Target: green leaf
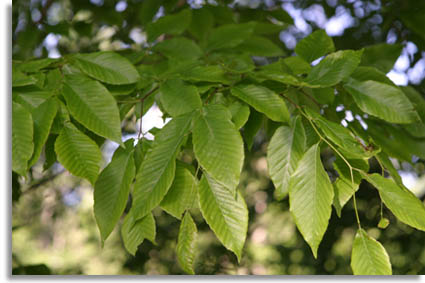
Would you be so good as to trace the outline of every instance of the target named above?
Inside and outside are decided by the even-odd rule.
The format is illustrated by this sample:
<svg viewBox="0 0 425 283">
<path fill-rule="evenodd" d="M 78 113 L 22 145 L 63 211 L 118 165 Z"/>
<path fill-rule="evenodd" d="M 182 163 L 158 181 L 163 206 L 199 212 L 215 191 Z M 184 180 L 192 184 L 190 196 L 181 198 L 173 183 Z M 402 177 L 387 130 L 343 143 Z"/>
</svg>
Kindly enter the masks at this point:
<svg viewBox="0 0 425 283">
<path fill-rule="evenodd" d="M 286 53 L 277 45 L 270 40 L 264 37 L 258 36 L 251 36 L 245 40 L 236 48 L 243 52 L 245 52 L 252 56 L 262 56 L 267 57 L 278 56 L 282 56 Z"/>
<path fill-rule="evenodd" d="M 179 79 L 171 79 L 163 83 L 159 89 L 160 93 L 160 97 L 162 105 L 168 114 L 174 117 L 190 112 L 194 110 L 202 107 L 202 102 L 197 88 L 193 85 L 189 85 L 185 83 Z"/>
<path fill-rule="evenodd" d="M 29 112 L 21 105 L 12 101 L 12 170 L 21 175 L 26 177 L 27 165 L 28 161 L 31 157 L 33 153 L 34 146 L 33 139 L 33 120 L 30 112 Z"/>
<path fill-rule="evenodd" d="M 118 107 L 114 98 L 101 83 L 100 83 L 82 75 L 66 75 L 63 90 L 63 94 L 70 112 L 74 118 L 88 129 L 99 135 L 109 139 L 117 143 L 122 144 L 121 131 L 121 125 Z"/>
<path fill-rule="evenodd" d="M 177 163 L 176 167 L 174 180 L 168 192 L 160 204 L 160 207 L 173 216 L 180 220 L 185 210 L 188 210 L 192 208 L 196 199 L 197 181 L 188 169 L 184 167 L 181 163 Z"/>
<path fill-rule="evenodd" d="M 201 211 L 204 218 L 217 237 L 225 247 L 235 253 L 239 262 L 246 237 L 248 225 L 248 211 L 242 196 L 238 191 L 236 195 L 228 190 L 227 188 L 221 185 L 212 178 L 206 174 L 204 174 L 200 182 L 199 193 L 199 202 Z"/>
<path fill-rule="evenodd" d="M 412 192 L 405 188 L 397 185 L 393 180 L 384 178 L 380 175 L 375 173 L 370 175 L 364 174 L 363 175 L 369 183 L 378 189 L 380 196 L 383 202 L 400 221 L 419 230 L 425 231 L 425 209 L 424 205 Z"/>
<path fill-rule="evenodd" d="M 29 110 L 33 111 L 32 110 L 40 105 L 52 96 L 54 92 L 47 91 L 38 87 L 34 85 L 29 85 L 31 86 L 26 86 L 17 88 L 13 88 L 12 93 L 14 102 L 17 102 Z"/>
<path fill-rule="evenodd" d="M 189 274 L 194 274 L 193 265 L 195 254 L 195 243 L 197 235 L 197 230 L 196 225 L 193 220 L 189 212 L 186 212 L 183 218 L 181 223 L 178 237 L 177 250 L 177 258 L 180 265 L 185 272 Z"/>
<path fill-rule="evenodd" d="M 351 177 L 350 169 L 342 158 L 336 155 L 336 159 L 333 165 L 339 176 L 333 184 L 335 193 L 334 198 L 333 204 L 338 216 L 341 217 L 341 211 L 344 206 L 358 189 L 362 179 L 362 177 L 357 170 L 353 170 L 353 181 Z M 369 165 L 367 161 L 363 159 L 349 159 L 347 160 L 353 168 L 357 168 L 366 172 L 369 170 Z"/>
<path fill-rule="evenodd" d="M 292 121 L 291 126 L 292 127 L 284 126 L 279 127 L 275 132 L 268 146 L 267 153 L 268 171 L 275 187 L 275 195 L 278 200 L 283 199 L 288 193 L 288 188 L 290 177 L 295 170 L 306 149 L 306 138 L 304 128 L 300 117 L 296 115 L 296 118 Z"/>
<path fill-rule="evenodd" d="M 191 112 L 174 118 L 162 128 L 160 132 L 156 135 L 151 150 L 147 152 L 142 164 L 137 173 L 134 187 L 132 212 L 138 220 L 147 214 L 154 208 L 159 205 L 162 200 L 167 193 L 173 181 L 175 173 L 175 159 L 183 140 L 189 131 L 193 115 Z"/>
<path fill-rule="evenodd" d="M 152 21 L 153 18 L 158 11 L 162 3 L 162 0 L 144 0 L 141 4 L 141 5 L 139 13 L 139 17 L 140 23 L 144 26 L 148 23 Z"/>
<path fill-rule="evenodd" d="M 422 95 L 411 86 L 407 86 L 405 87 L 400 87 L 403 92 L 414 106 L 423 123 L 425 123 L 425 100 Z"/>
<path fill-rule="evenodd" d="M 301 40 L 296 46 L 295 49 L 295 53 L 310 63 L 315 60 L 327 54 L 335 51 L 334 44 L 332 38 L 328 36 L 324 30 L 317 30 Z"/>
<path fill-rule="evenodd" d="M 31 85 L 36 83 L 36 79 L 34 77 L 28 76 L 22 72 L 16 69 L 17 68 L 12 68 L 12 87 L 17 87 Z"/>
<path fill-rule="evenodd" d="M 244 126 L 248 119 L 250 114 L 250 107 L 245 104 L 243 104 L 238 101 L 234 101 L 234 102 L 230 104 L 228 108 L 232 115 L 232 121 L 234 124 L 236 129 L 240 129 L 243 125 Z"/>
<path fill-rule="evenodd" d="M 74 61 L 72 62 L 84 73 L 93 78 L 106 83 L 114 85 L 129 84 L 137 82 L 140 78 L 138 73 L 134 66 L 125 57 L 113 52 L 107 52 L 99 52 L 84 54 L 77 54 L 73 56 Z"/>
<path fill-rule="evenodd" d="M 344 155 L 351 158 L 363 158 L 370 157 L 374 152 L 367 152 L 362 146 L 361 142 L 346 128 L 341 125 L 328 120 L 308 108 L 305 108 L 305 112 L 316 125 L 324 134 L 325 137 L 330 140 L 339 147 Z"/>
<path fill-rule="evenodd" d="M 115 152 L 110 163 L 106 166 L 100 174 L 94 186 L 94 213 L 100 232 L 102 240 L 102 244 L 106 240 L 119 220 L 125 208 L 128 198 L 131 184 L 135 176 L 135 166 L 133 154 L 134 149 L 133 144 L 134 140 L 130 139 L 125 144 L 126 148 L 119 147 Z"/>
<path fill-rule="evenodd" d="M 134 152 L 134 159 L 136 167 L 136 173 L 138 172 L 141 165 L 145 157 L 147 152 L 151 149 L 152 145 L 152 141 L 145 138 L 141 138 L 135 147 Z"/>
<path fill-rule="evenodd" d="M 192 12 L 192 20 L 188 29 L 189 32 L 196 38 L 201 42 L 204 42 L 214 25 L 214 17 L 212 13 L 207 9 L 206 8 L 203 8 L 199 9 L 193 9 Z"/>
<path fill-rule="evenodd" d="M 403 48 L 403 44 L 391 44 L 382 43 L 374 45 L 364 48 L 364 51 L 360 65 L 372 66 L 385 73 L 388 73 L 393 67 L 395 63 L 401 54 Z"/>
<path fill-rule="evenodd" d="M 138 247 L 146 238 L 150 241 L 155 244 L 156 231 L 155 220 L 152 214 L 153 213 L 149 213 L 142 218 L 137 220 L 131 212 L 125 218 L 121 230 L 121 234 L 123 239 L 124 245 L 127 251 L 134 256 L 136 253 Z"/>
<path fill-rule="evenodd" d="M 374 67 L 360 66 L 356 68 L 356 69 L 351 75 L 350 77 L 358 81 L 365 81 L 370 80 L 379 82 L 394 86 L 396 85 L 388 78 L 384 72 L 382 72 Z"/>
<path fill-rule="evenodd" d="M 298 56 L 292 56 L 284 58 L 282 62 L 296 75 L 304 74 L 308 74 L 310 72 L 311 68 L 310 64 L 300 57 Z"/>
<path fill-rule="evenodd" d="M 331 214 L 334 191 L 328 176 L 322 165 L 320 157 L 320 147 L 318 142 L 307 151 L 299 162 L 297 168 L 291 177 L 289 184 L 289 194 L 290 210 L 297 226 L 303 237 L 310 246 L 315 258 L 317 258 L 317 250 L 322 239 L 326 231 Z"/>
<path fill-rule="evenodd" d="M 159 36 L 164 33 L 172 35 L 178 35 L 184 32 L 188 27 L 191 21 L 192 14 L 190 9 L 184 9 L 178 13 L 171 15 L 166 15 L 158 19 L 157 21 L 149 23 L 146 28 L 147 35 L 149 41 L 153 41 Z"/>
<path fill-rule="evenodd" d="M 79 177 L 86 178 L 93 186 L 97 178 L 100 167 L 100 163 L 102 159 L 102 155 L 96 143 L 77 129 L 75 126 L 68 122 L 64 124 L 63 128 L 55 142 L 55 153 L 56 151 L 58 161 L 72 174 Z"/>
<path fill-rule="evenodd" d="M 28 167 L 33 166 L 37 161 L 40 156 L 42 149 L 44 145 L 47 140 L 49 133 L 58 109 L 57 99 L 49 99 L 43 103 L 39 106 L 32 112 L 32 116 L 34 124 L 34 151 L 32 156 L 28 163 Z"/>
<path fill-rule="evenodd" d="M 258 111 L 263 113 L 272 120 L 278 122 L 282 122 L 289 123 L 289 113 L 285 103 L 276 93 L 265 87 L 254 85 L 239 85 L 231 88 L 231 93 L 236 97 L 247 103 L 253 107 Z"/>
<path fill-rule="evenodd" d="M 248 149 L 251 150 L 252 146 L 254 142 L 254 139 L 263 124 L 264 117 L 265 116 L 258 112 L 253 109 L 250 110 L 250 115 L 243 129 L 243 139 L 244 139 Z"/>
<path fill-rule="evenodd" d="M 43 58 L 43 59 L 32 60 L 20 63 L 16 66 L 18 70 L 23 72 L 30 73 L 34 73 L 42 69 L 47 67 L 53 63 L 58 61 L 62 59 L 47 58 Z"/>
<path fill-rule="evenodd" d="M 219 49 L 229 48 L 233 48 L 237 46 L 243 42 L 247 39 L 251 37 L 255 27 L 255 23 L 245 23 L 241 24 L 229 24 L 220 26 L 212 30 L 210 35 L 208 39 L 207 46 L 206 48 L 208 52 Z"/>
<path fill-rule="evenodd" d="M 389 225 L 390 223 L 389 219 L 385 218 L 381 218 L 377 226 L 378 226 L 378 228 L 382 229 L 386 229 Z"/>
<path fill-rule="evenodd" d="M 328 88 L 315 88 L 311 89 L 313 95 L 312 95 L 320 104 L 324 104 L 331 105 L 333 102 L 335 98 L 335 92 L 334 88 L 330 87 L 326 87 Z"/>
<path fill-rule="evenodd" d="M 59 136 L 55 134 L 53 135 L 49 135 L 44 147 L 45 149 L 45 153 L 44 151 L 45 157 L 45 161 L 43 165 L 43 170 L 47 170 L 48 169 L 57 161 L 57 157 L 54 149 L 54 145 L 57 137 Z"/>
<path fill-rule="evenodd" d="M 177 37 L 162 41 L 155 45 L 154 44 L 153 50 L 162 54 L 169 58 L 180 60 L 193 60 L 198 58 L 202 55 L 202 51 L 198 45 L 193 41 L 183 37 Z"/>
<path fill-rule="evenodd" d="M 327 56 L 318 64 L 313 67 L 308 75 L 306 79 L 306 83 L 313 85 L 317 85 L 323 87 L 332 86 L 349 77 L 359 64 L 362 56 L 362 50 L 358 51 L 348 50 L 339 51 L 332 53 Z"/>
<path fill-rule="evenodd" d="M 393 123 L 409 123 L 417 121 L 419 118 L 417 113 L 409 100 L 400 89 L 383 83 L 372 81 L 366 81 L 360 82 L 350 79 L 348 83 L 344 84 L 344 88 L 353 96 L 354 100 L 361 110 L 369 114 Z"/>
<path fill-rule="evenodd" d="M 229 78 L 227 78 L 224 71 L 220 66 L 216 65 L 211 65 L 209 66 L 198 66 L 191 68 L 189 68 L 180 73 L 181 78 L 185 80 L 195 81 L 196 82 L 200 81 L 209 82 L 218 82 L 226 84 L 229 84 Z"/>
<path fill-rule="evenodd" d="M 354 275 L 392 275 L 392 270 L 391 265 L 388 254 L 383 246 L 377 241 L 368 235 L 363 229 L 359 229 L 355 237 L 352 249 L 351 262 L 351 267 L 353 271 Z"/>
<path fill-rule="evenodd" d="M 207 172 L 218 182 L 230 190 L 234 192 L 239 182 L 240 173 L 243 165 L 244 155 L 243 142 L 239 132 L 230 120 L 232 115 L 224 106 L 216 104 L 217 105 L 208 105 L 202 109 L 202 112 L 194 119 L 193 134 L 192 139 L 194 152 L 197 160 L 204 169 Z"/>
</svg>

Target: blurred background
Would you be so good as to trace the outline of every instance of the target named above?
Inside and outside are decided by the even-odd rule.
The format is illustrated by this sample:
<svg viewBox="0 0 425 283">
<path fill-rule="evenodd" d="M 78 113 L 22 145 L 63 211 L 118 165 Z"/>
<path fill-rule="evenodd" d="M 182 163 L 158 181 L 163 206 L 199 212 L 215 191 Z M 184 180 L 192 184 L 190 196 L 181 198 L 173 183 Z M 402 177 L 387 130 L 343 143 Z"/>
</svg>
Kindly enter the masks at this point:
<svg viewBox="0 0 425 283">
<path fill-rule="evenodd" d="M 32 169 L 30 183 L 13 176 L 12 251 L 13 274 L 183 274 L 176 260 L 175 249 L 180 222 L 160 210 L 154 210 L 157 227 L 157 246 L 145 240 L 133 257 L 124 250 L 118 226 L 101 249 L 99 232 L 93 215 L 93 190 L 88 183 L 70 175 L 57 163 L 47 171 L 43 171 L 43 159 Z M 297 230 L 289 212 L 288 200 L 276 201 L 273 197 L 274 188 L 267 174 L 266 150 L 268 141 L 267 127 L 263 127 L 256 136 L 251 152 L 245 151 L 245 164 L 240 187 L 249 208 L 249 229 L 242 259 L 239 265 L 235 256 L 223 247 L 199 215 L 193 215 L 199 229 L 195 267 L 196 274 L 251 274 L 264 275 L 293 274 L 351 274 L 350 263 L 351 246 L 356 230 L 356 221 L 351 200 L 344 208 L 340 219 L 333 211 L 328 229 L 320 246 L 317 261 L 313 257 L 311 251 Z M 282 46 L 290 56 L 297 42 L 316 29 L 324 29 L 333 39 L 337 49 L 357 49 L 377 43 L 401 43 L 404 47 L 388 77 L 399 85 L 411 85 L 423 94 L 425 89 L 425 1 L 409 0 L 384 1 L 336 0 L 318 1 L 311 0 L 289 1 L 258 0 L 220 1 L 194 1 L 186 2 L 195 10 L 207 3 L 215 4 L 224 2 L 233 9 L 265 9 L 276 7 L 287 12 L 286 27 L 278 34 Z M 56 58 L 68 53 L 126 49 L 139 50 L 145 45 L 144 25 L 152 19 L 144 17 L 144 1 L 140 0 L 30 0 L 12 1 L 12 56 L 15 61 L 41 57 Z M 392 223 L 384 230 L 377 228 L 380 206 L 378 192 L 363 182 L 356 195 L 362 224 L 370 234 L 383 244 L 390 256 L 394 274 L 425 274 L 425 234 L 398 222 L 388 210 L 384 209 L 384 215 Z M 394 162 L 406 186 L 424 202 L 425 196 L 425 160 L 415 157 L 409 162 Z M 167 121 L 163 119 L 161 111 L 154 105 L 143 118 L 143 132 L 162 127 Z M 158 0 L 154 20 L 168 13 L 173 5 L 186 3 L 176 0 L 162 1 Z M 125 139 L 137 136 L 138 121 L 132 120 L 125 127 Z M 102 146 L 105 164 L 109 161 L 116 144 L 107 143 Z M 325 151 L 322 155 L 327 171 L 332 173 L 332 153 Z M 371 172 L 380 172 L 379 166 L 371 160 Z"/>
</svg>

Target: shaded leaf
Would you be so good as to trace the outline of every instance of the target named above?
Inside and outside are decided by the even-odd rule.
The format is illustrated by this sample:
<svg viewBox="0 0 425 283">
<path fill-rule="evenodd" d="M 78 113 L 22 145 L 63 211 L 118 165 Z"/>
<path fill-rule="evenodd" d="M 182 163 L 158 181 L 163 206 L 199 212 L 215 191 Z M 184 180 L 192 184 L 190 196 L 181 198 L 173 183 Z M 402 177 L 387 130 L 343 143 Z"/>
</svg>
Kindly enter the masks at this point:
<svg viewBox="0 0 425 283">
<path fill-rule="evenodd" d="M 123 224 L 121 228 L 121 234 L 123 239 L 124 245 L 127 251 L 134 256 L 136 253 L 138 247 L 146 238 L 150 241 L 155 244 L 156 231 L 155 220 L 152 214 L 153 213 L 149 213 L 142 218 L 137 220 L 131 212 L 125 218 Z"/>
</svg>

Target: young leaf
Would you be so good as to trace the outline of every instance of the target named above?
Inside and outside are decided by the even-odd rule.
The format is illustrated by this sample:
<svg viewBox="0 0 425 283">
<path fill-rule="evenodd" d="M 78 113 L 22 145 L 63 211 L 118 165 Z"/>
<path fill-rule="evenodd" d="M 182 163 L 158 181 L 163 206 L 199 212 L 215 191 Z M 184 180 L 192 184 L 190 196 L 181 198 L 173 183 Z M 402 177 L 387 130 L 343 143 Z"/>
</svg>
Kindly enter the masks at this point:
<svg viewBox="0 0 425 283">
<path fill-rule="evenodd" d="M 267 116 L 272 120 L 278 122 L 282 122 L 289 123 L 289 113 L 285 103 L 278 95 L 269 89 L 261 86 L 253 85 L 239 85 L 231 88 L 231 93 L 236 97 L 247 103 L 253 107 L 258 111 L 263 113 Z"/>
<path fill-rule="evenodd" d="M 388 254 L 383 246 L 377 241 L 368 235 L 363 229 L 359 229 L 355 237 L 352 249 L 351 261 L 351 265 L 354 275 L 392 275 L 392 270 L 391 265 Z"/>
<path fill-rule="evenodd" d="M 269 144 L 267 151 L 267 158 L 269 173 L 275 186 L 275 195 L 278 200 L 283 199 L 288 193 L 288 188 L 290 177 L 295 170 L 299 161 L 302 157 L 305 151 L 306 138 L 304 128 L 301 119 L 298 115 L 292 122 L 291 127 L 285 126 L 279 127 L 275 132 Z"/>
<path fill-rule="evenodd" d="M 202 51 L 198 45 L 193 41 L 183 37 L 177 37 L 162 41 L 155 45 L 154 44 L 153 50 L 159 52 L 167 57 L 172 59 L 183 60 L 194 60 L 198 58 L 202 55 Z"/>
<path fill-rule="evenodd" d="M 240 134 L 231 121 L 231 114 L 223 105 L 213 104 L 203 108 L 201 113 L 194 119 L 193 134 L 193 147 L 196 158 L 205 171 L 209 173 L 215 180 L 230 190 L 234 192 L 239 182 L 240 173 L 242 169 L 244 157 L 243 142 Z"/>
<path fill-rule="evenodd" d="M 173 117 L 181 115 L 202 107 L 202 102 L 196 86 L 186 84 L 182 81 L 178 79 L 170 79 L 161 85 L 160 90 L 160 96 L 161 102 L 165 110 Z"/>
<path fill-rule="evenodd" d="M 160 207 L 173 216 L 180 220 L 185 210 L 192 208 L 196 199 L 197 181 L 190 171 L 180 163 L 176 163 L 176 167 L 174 180 L 168 192 L 160 204 Z"/>
<path fill-rule="evenodd" d="M 354 70 L 356 69 L 360 62 L 363 51 L 343 50 L 345 51 L 339 51 L 332 53 L 327 56 L 318 64 L 313 67 L 308 75 L 306 79 L 306 83 L 323 87 L 332 86 L 349 77 Z"/>
<path fill-rule="evenodd" d="M 73 124 L 68 122 L 64 124 L 63 128 L 55 142 L 55 152 L 56 152 L 58 160 L 71 174 L 88 179 L 93 186 L 98 176 L 102 155 L 96 143 L 77 129 Z"/>
<path fill-rule="evenodd" d="M 34 146 L 33 139 L 33 120 L 30 112 L 29 112 L 21 105 L 12 101 L 12 170 L 21 175 L 26 177 L 27 165 L 28 161 L 31 157 L 33 153 Z"/>
<path fill-rule="evenodd" d="M 146 28 L 147 33 L 149 41 L 153 41 L 159 36 L 164 33 L 172 35 L 178 35 L 184 32 L 188 27 L 191 21 L 192 14 L 191 9 L 184 9 L 178 13 L 170 15 L 166 15 L 158 19 L 157 21 L 149 23 Z"/>
<path fill-rule="evenodd" d="M 199 202 L 201 211 L 204 218 L 217 237 L 225 247 L 235 253 L 239 262 L 246 237 L 248 222 L 248 211 L 240 191 L 235 194 L 231 192 L 225 187 L 221 185 L 212 178 L 206 174 L 204 174 L 200 182 L 199 191 Z"/>
<path fill-rule="evenodd" d="M 136 69 L 125 57 L 113 52 L 94 52 L 96 53 L 80 54 L 73 55 L 75 65 L 85 74 L 93 78 L 106 83 L 114 85 L 129 84 L 137 82 L 140 77 Z"/>
<path fill-rule="evenodd" d="M 193 266 L 193 262 L 195 255 L 195 242 L 197 235 L 197 230 L 196 225 L 193 220 L 189 212 L 186 212 L 183 218 L 181 223 L 178 237 L 177 250 L 177 255 L 178 261 L 180 265 L 185 272 L 189 274 L 194 274 Z"/>
<path fill-rule="evenodd" d="M 331 215 L 332 205 L 334 194 L 333 188 L 328 176 L 322 165 L 320 157 L 320 145 L 318 142 L 307 151 L 299 162 L 297 168 L 291 177 L 289 184 L 289 194 L 290 210 L 293 217 L 298 228 L 306 241 L 310 246 L 315 258 L 317 258 L 317 250 L 327 228 L 329 219 Z"/>
<path fill-rule="evenodd" d="M 136 253 L 138 247 L 146 238 L 150 241 L 155 244 L 156 231 L 155 220 L 151 212 L 140 219 L 138 221 L 131 212 L 125 218 L 121 230 L 121 234 L 123 239 L 124 245 L 127 251 L 134 256 Z"/>
<path fill-rule="evenodd" d="M 68 108 L 71 114 L 74 118 L 88 129 L 99 135 L 109 139 L 117 143 L 122 144 L 121 133 L 121 125 L 118 107 L 114 98 L 101 83 L 90 79 L 86 76 L 76 74 L 78 75 L 66 75 L 63 90 L 63 94 L 67 103 Z"/>
<path fill-rule="evenodd" d="M 315 60 L 327 54 L 335 51 L 334 44 L 332 38 L 328 36 L 324 30 L 317 30 L 301 40 L 296 46 L 295 49 L 295 53 L 310 63 Z"/>
<path fill-rule="evenodd" d="M 382 83 L 373 81 L 365 81 L 361 82 L 350 79 L 348 83 L 344 84 L 344 88 L 353 96 L 354 100 L 361 110 L 367 113 L 392 123 L 409 123 L 417 121 L 419 117 L 413 106 L 409 100 L 399 88 Z"/>
<path fill-rule="evenodd" d="M 115 152 L 110 163 L 106 166 L 100 174 L 94 186 L 94 213 L 100 232 L 102 240 L 102 244 L 106 240 L 114 228 L 125 208 L 127 202 L 131 184 L 135 175 L 135 167 L 133 153 L 133 139 L 129 139 L 125 144 L 126 148 L 119 147 Z"/>
<path fill-rule="evenodd" d="M 49 99 L 43 103 L 33 111 L 32 116 L 34 124 L 34 151 L 32 156 L 28 163 L 28 167 L 33 166 L 37 161 L 40 156 L 43 147 L 48 137 L 52 124 L 57 112 L 58 106 L 56 99 Z"/>
<path fill-rule="evenodd" d="M 383 202 L 400 221 L 419 230 L 425 231 L 425 208 L 423 204 L 411 191 L 399 186 L 392 180 L 375 173 L 370 175 L 364 174 L 363 175 L 369 183 L 378 189 L 380 196 Z"/>
<path fill-rule="evenodd" d="M 161 130 L 156 136 L 150 151 L 148 151 L 137 174 L 134 187 L 132 211 L 136 219 L 139 219 L 147 214 L 160 203 L 168 191 L 174 178 L 175 170 L 175 159 L 181 144 L 184 138 L 189 131 L 193 115 L 191 112 L 174 118 L 167 124 Z"/>
</svg>

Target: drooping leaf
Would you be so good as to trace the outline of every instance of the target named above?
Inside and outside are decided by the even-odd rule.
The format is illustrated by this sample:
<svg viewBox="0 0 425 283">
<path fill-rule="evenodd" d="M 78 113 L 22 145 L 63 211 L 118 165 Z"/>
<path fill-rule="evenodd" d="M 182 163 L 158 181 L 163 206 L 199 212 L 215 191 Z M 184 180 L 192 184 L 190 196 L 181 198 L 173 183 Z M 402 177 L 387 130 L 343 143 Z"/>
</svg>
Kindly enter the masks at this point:
<svg viewBox="0 0 425 283">
<path fill-rule="evenodd" d="M 204 174 L 200 182 L 199 191 L 199 201 L 202 214 L 204 218 L 217 237 L 225 247 L 235 253 L 238 258 L 239 262 L 246 237 L 248 222 L 248 211 L 242 196 L 238 191 L 236 195 L 233 193 L 206 174 Z"/>
<path fill-rule="evenodd" d="M 155 220 L 151 212 L 140 219 L 138 221 L 131 212 L 125 218 L 123 224 L 121 228 L 121 234 L 123 239 L 124 245 L 127 251 L 134 256 L 136 253 L 138 247 L 146 238 L 150 241 L 155 244 L 156 231 Z"/>
<path fill-rule="evenodd" d="M 56 99 L 49 99 L 43 103 L 32 111 L 32 116 L 34 124 L 34 151 L 32 156 L 28 163 L 28 167 L 33 166 L 37 161 L 40 156 L 43 147 L 48 137 L 52 124 L 57 112 L 58 106 Z"/>
<path fill-rule="evenodd" d="M 349 77 L 359 64 L 362 56 L 362 50 L 358 51 L 348 50 L 334 52 L 328 55 L 318 64 L 313 67 L 305 80 L 307 84 L 313 85 L 317 85 L 323 87 L 332 86 Z"/>
<path fill-rule="evenodd" d="M 288 194 L 289 184 L 290 177 L 296 168 L 305 151 L 306 138 L 304 128 L 299 116 L 293 120 L 290 127 L 284 126 L 279 127 L 275 132 L 269 144 L 267 151 L 267 158 L 269 174 L 275 186 L 275 195 L 278 200 L 280 200 Z"/>
<path fill-rule="evenodd" d="M 253 109 L 250 110 L 250 115 L 248 119 L 248 120 L 243 128 L 243 138 L 246 144 L 248 149 L 251 150 L 254 140 L 255 137 L 258 132 L 263 124 L 264 116 L 260 113 Z"/>
<path fill-rule="evenodd" d="M 180 265 L 185 272 L 189 274 L 194 274 L 193 265 L 195 254 L 195 242 L 197 235 L 197 230 L 196 225 L 193 220 L 189 212 L 186 212 L 183 218 L 181 223 L 178 237 L 177 250 L 177 255 L 178 261 Z"/>
<path fill-rule="evenodd" d="M 363 229 L 359 229 L 355 237 L 352 249 L 351 260 L 351 267 L 353 271 L 354 275 L 392 275 L 392 270 L 391 265 L 388 254 L 383 246 L 377 241 L 368 235 Z"/>
<path fill-rule="evenodd" d="M 372 115 L 392 123 L 409 123 L 417 121 L 419 118 L 417 113 L 409 100 L 399 88 L 382 83 L 373 81 L 365 81 L 361 82 L 350 79 L 348 83 L 344 84 L 344 88 L 351 94 L 359 108 L 368 114 Z"/>
<path fill-rule="evenodd" d="M 278 95 L 269 89 L 261 86 L 253 85 L 239 85 L 231 88 L 231 93 L 236 97 L 247 103 L 253 107 L 258 111 L 263 113 L 272 120 L 278 122 L 282 122 L 289 123 L 289 113 L 285 103 Z"/>
<path fill-rule="evenodd" d="M 393 180 L 385 178 L 378 174 L 375 173 L 370 175 L 364 174 L 363 175 L 369 183 L 378 189 L 380 196 L 383 202 L 400 221 L 417 229 L 425 231 L 425 209 L 424 205 L 412 192 L 405 188 L 397 185 Z"/>
<path fill-rule="evenodd" d="M 132 211 L 136 219 L 139 219 L 147 214 L 160 203 L 169 190 L 175 175 L 175 159 L 184 138 L 187 134 L 190 127 L 193 114 L 189 113 L 174 118 L 167 124 L 161 130 L 155 137 L 151 150 L 147 152 L 142 164 L 137 173 L 134 187 Z"/>
<path fill-rule="evenodd" d="M 122 144 L 121 133 L 121 125 L 118 107 L 115 100 L 105 87 L 100 83 L 82 75 L 66 75 L 63 90 L 63 94 L 67 103 L 67 107 L 74 118 L 87 128 L 97 134 L 120 144 Z"/>
<path fill-rule="evenodd" d="M 173 216 L 180 220 L 185 210 L 192 208 L 196 199 L 197 181 L 188 169 L 184 167 L 181 163 L 177 163 L 176 167 L 174 180 L 170 188 L 164 198 L 160 203 L 160 207 Z"/>
<path fill-rule="evenodd" d="M 94 214 L 101 234 L 102 242 L 106 240 L 114 228 L 125 208 L 127 202 L 131 184 L 135 176 L 135 166 L 133 154 L 133 139 L 129 139 L 125 144 L 126 148 L 119 147 L 115 152 L 110 163 L 106 166 L 100 174 L 94 186 Z"/>
<path fill-rule="evenodd" d="M 160 97 L 162 105 L 167 112 L 173 117 L 181 115 L 202 107 L 202 102 L 200 96 L 196 87 L 192 85 L 189 85 L 178 79 L 171 79 L 160 85 Z"/>
<path fill-rule="evenodd" d="M 55 142 L 55 153 L 56 151 L 58 161 L 72 174 L 89 180 L 93 186 L 98 176 L 102 155 L 96 143 L 77 129 L 73 124 L 68 122 L 64 124 L 63 128 Z"/>
<path fill-rule="evenodd" d="M 322 165 L 320 157 L 320 145 L 318 142 L 307 151 L 299 162 L 295 171 L 292 175 L 289 184 L 289 194 L 290 210 L 297 226 L 303 237 L 310 246 L 315 258 L 317 258 L 317 250 L 327 228 L 331 213 L 334 194 L 333 188 L 328 176 Z"/>
<path fill-rule="evenodd" d="M 315 60 L 327 54 L 335 51 L 334 44 L 332 38 L 328 36 L 324 30 L 317 30 L 301 40 L 296 46 L 295 49 L 296 54 L 303 58 L 305 60 L 310 63 Z"/>
<path fill-rule="evenodd" d="M 42 89 L 37 86 L 33 85 L 28 85 L 30 86 L 26 86 L 15 88 L 13 88 L 12 93 L 13 97 L 13 101 L 17 102 L 29 110 L 33 111 L 32 110 L 40 105 L 52 96 L 54 92 L 47 91 L 49 90 Z"/>
<path fill-rule="evenodd" d="M 170 15 L 166 15 L 158 19 L 157 21 L 149 23 L 146 28 L 147 35 L 149 41 L 153 41 L 159 36 L 164 33 L 172 35 L 178 35 L 184 32 L 188 27 L 191 21 L 191 15 L 192 17 L 191 9 L 185 9 L 177 13 Z"/>
<path fill-rule="evenodd" d="M 250 37 L 254 30 L 255 24 L 251 23 L 244 23 L 242 24 L 229 24 L 220 26 L 212 30 L 208 40 L 206 49 L 209 51 L 227 48 L 231 48 L 235 47 L 243 42 Z"/>
<path fill-rule="evenodd" d="M 125 57 L 113 52 L 106 52 L 99 52 L 84 54 L 77 54 L 73 56 L 76 66 L 85 74 L 93 78 L 106 83 L 114 85 L 129 84 L 137 82 L 140 77 L 136 69 Z"/>
<path fill-rule="evenodd" d="M 224 106 L 215 104 L 205 106 L 199 115 L 195 117 L 194 122 L 192 139 L 194 151 L 196 158 L 202 167 L 207 172 L 218 182 L 229 189 L 230 191 L 234 191 L 239 182 L 240 173 L 242 169 L 244 157 L 243 142 L 240 134 L 231 121 L 231 114 Z"/>
<path fill-rule="evenodd" d="M 134 160 L 136 168 L 136 173 L 137 173 L 145 157 L 147 152 L 151 149 L 152 145 L 152 141 L 145 138 L 141 138 L 138 142 L 134 149 Z"/>
<path fill-rule="evenodd" d="M 173 59 L 184 60 L 193 60 L 198 58 L 202 55 L 202 51 L 198 45 L 193 41 L 183 37 L 177 37 L 162 41 L 155 45 L 154 44 L 153 50 Z"/>
<path fill-rule="evenodd" d="M 17 103 L 12 102 L 12 166 L 12 170 L 21 175 L 24 176 L 26 175 L 28 161 L 31 157 L 33 153 L 34 146 L 33 139 L 33 120 L 30 112 L 26 110 L 23 106 Z"/>
</svg>

